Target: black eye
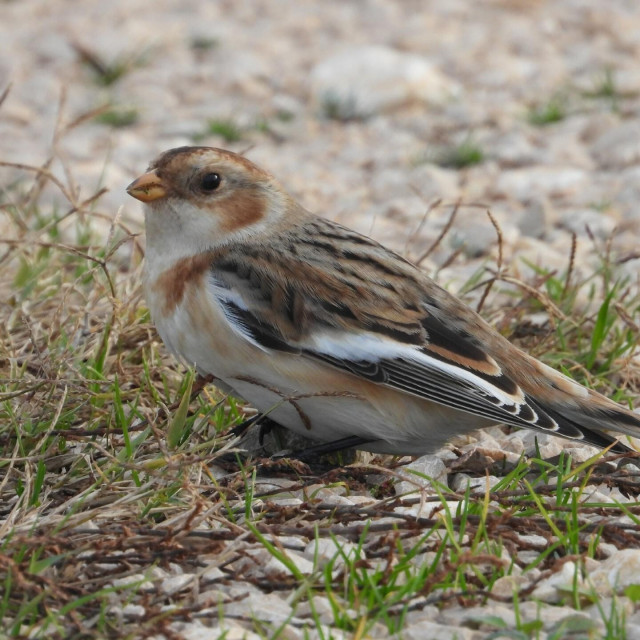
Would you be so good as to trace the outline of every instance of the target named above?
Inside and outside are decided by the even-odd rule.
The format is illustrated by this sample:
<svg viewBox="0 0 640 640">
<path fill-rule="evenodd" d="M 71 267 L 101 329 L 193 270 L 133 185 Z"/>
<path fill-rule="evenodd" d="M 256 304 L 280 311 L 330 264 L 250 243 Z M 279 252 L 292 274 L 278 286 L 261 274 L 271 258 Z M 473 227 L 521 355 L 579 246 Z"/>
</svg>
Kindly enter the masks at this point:
<svg viewBox="0 0 640 640">
<path fill-rule="evenodd" d="M 200 187 L 202 191 L 209 192 L 215 191 L 219 186 L 221 182 L 221 178 L 219 174 L 215 173 L 206 173 L 202 178 L 200 183 Z"/>
</svg>

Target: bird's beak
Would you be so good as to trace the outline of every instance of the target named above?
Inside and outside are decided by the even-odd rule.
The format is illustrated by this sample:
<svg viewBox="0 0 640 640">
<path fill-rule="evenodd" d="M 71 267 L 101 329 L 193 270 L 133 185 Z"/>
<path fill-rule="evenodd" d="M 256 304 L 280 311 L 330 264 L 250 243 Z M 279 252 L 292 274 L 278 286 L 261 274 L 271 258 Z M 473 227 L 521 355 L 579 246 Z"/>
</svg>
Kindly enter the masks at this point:
<svg viewBox="0 0 640 640">
<path fill-rule="evenodd" d="M 155 171 L 149 171 L 136 179 L 126 189 L 129 195 L 143 202 L 147 203 L 165 197 L 167 193 L 166 187 Z"/>
</svg>

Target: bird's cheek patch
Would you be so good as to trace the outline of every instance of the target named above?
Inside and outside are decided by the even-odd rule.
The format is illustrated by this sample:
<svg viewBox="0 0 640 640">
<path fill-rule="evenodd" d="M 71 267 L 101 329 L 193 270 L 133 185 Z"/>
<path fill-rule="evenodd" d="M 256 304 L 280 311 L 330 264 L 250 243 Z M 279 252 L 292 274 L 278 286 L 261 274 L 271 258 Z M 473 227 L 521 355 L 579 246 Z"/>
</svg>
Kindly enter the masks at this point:
<svg viewBox="0 0 640 640">
<path fill-rule="evenodd" d="M 221 218 L 220 222 L 222 231 L 229 233 L 241 230 L 254 224 L 262 220 L 266 214 L 266 200 L 258 194 L 252 193 L 236 193 L 229 198 L 219 204 L 219 210 L 221 213 Z"/>
</svg>

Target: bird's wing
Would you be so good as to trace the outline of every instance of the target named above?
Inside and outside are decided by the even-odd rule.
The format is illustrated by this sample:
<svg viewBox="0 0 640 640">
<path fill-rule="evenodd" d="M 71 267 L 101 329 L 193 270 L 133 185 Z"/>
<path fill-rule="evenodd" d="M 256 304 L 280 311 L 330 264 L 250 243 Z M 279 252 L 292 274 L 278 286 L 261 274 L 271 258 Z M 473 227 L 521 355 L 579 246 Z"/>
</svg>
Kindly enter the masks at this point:
<svg viewBox="0 0 640 640">
<path fill-rule="evenodd" d="M 501 423 L 535 429 L 606 446 L 613 440 L 597 428 L 616 428 L 606 424 L 608 412 L 595 412 L 584 424 L 578 423 L 576 410 L 565 416 L 556 402 L 548 402 L 524 388 L 546 387 L 553 394 L 554 385 L 532 359 L 520 352 L 462 303 L 428 279 L 418 269 L 371 240 L 320 218 L 309 224 L 316 225 L 271 247 L 245 246 L 232 248 L 218 255 L 210 267 L 210 291 L 235 331 L 261 349 L 287 352 L 324 363 L 380 385 Z M 513 362 L 506 367 L 502 352 Z M 612 423 L 619 417 L 611 414 Z"/>
</svg>

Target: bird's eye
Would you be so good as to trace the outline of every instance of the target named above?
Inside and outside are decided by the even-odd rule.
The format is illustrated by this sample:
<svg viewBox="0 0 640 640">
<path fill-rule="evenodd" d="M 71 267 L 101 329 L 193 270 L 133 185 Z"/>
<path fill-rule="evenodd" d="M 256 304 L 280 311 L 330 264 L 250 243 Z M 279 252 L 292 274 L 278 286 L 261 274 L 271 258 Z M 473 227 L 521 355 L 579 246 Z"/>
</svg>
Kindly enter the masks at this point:
<svg viewBox="0 0 640 640">
<path fill-rule="evenodd" d="M 221 182 L 221 178 L 219 174 L 215 173 L 206 173 L 202 178 L 200 184 L 200 188 L 205 192 L 212 192 L 216 190 L 219 186 Z"/>
</svg>

